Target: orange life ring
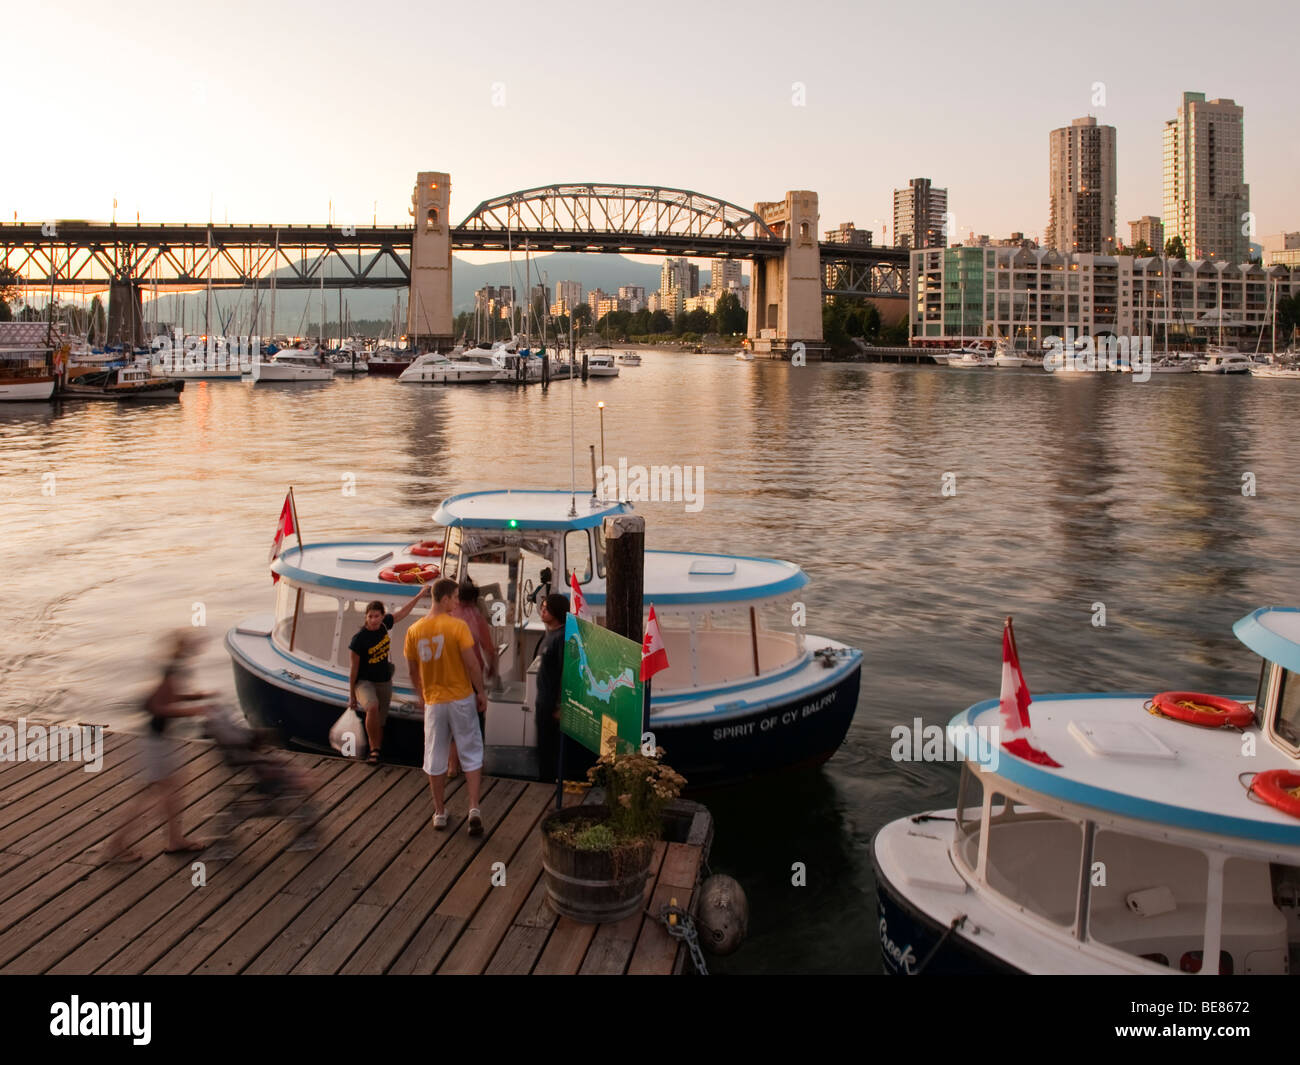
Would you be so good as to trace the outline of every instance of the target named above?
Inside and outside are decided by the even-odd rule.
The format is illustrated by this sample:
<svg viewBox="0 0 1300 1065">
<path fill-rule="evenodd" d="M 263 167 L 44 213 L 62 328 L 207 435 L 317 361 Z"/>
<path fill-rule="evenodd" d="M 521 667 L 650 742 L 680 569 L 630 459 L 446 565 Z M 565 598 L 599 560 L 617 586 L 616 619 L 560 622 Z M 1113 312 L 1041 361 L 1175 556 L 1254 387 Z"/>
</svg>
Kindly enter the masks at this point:
<svg viewBox="0 0 1300 1065">
<path fill-rule="evenodd" d="M 1217 728 L 1227 726 L 1245 728 L 1254 721 L 1254 712 L 1249 707 L 1230 699 L 1195 692 L 1171 691 L 1157 694 L 1153 698 L 1153 711 L 1167 717 L 1204 727 Z"/>
<path fill-rule="evenodd" d="M 1262 800 L 1272 806 L 1293 817 L 1300 818 L 1300 773 L 1287 770 L 1271 770 L 1257 773 L 1248 789 Z"/>
<path fill-rule="evenodd" d="M 443 553 L 443 545 L 441 541 L 426 540 L 412 546 L 408 549 L 410 554 L 419 556 L 430 557 L 440 557 Z"/>
<path fill-rule="evenodd" d="M 402 563 L 383 570 L 380 574 L 380 579 L 386 581 L 409 584 L 424 584 L 437 579 L 440 575 L 440 569 L 434 564 Z"/>
</svg>

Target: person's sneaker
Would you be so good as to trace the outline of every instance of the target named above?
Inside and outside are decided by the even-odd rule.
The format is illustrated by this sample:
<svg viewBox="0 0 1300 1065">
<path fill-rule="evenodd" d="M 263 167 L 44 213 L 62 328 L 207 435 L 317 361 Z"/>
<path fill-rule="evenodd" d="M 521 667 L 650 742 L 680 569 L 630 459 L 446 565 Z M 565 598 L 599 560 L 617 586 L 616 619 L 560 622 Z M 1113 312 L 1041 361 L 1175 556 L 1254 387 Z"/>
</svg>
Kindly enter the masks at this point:
<svg viewBox="0 0 1300 1065">
<path fill-rule="evenodd" d="M 433 817 L 433 824 L 435 829 L 441 830 L 446 828 L 448 823 L 448 815 L 445 811 L 441 814 L 435 813 Z"/>
<path fill-rule="evenodd" d="M 468 818 L 468 834 L 471 836 L 478 836 L 483 834 L 483 825 L 480 812 L 478 808 L 473 808 L 469 811 Z"/>
</svg>

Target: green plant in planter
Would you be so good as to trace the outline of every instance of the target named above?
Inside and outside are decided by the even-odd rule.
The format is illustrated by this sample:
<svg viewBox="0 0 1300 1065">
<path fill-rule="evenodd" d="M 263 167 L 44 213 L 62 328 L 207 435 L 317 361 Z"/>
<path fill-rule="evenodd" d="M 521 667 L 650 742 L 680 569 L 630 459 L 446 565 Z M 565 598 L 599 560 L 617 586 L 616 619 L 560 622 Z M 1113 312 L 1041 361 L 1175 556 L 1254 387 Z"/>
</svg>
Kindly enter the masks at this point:
<svg viewBox="0 0 1300 1065">
<path fill-rule="evenodd" d="M 588 770 L 588 779 L 593 785 L 604 786 L 609 814 L 606 823 L 611 830 L 616 842 L 630 842 L 634 840 L 657 840 L 661 837 L 663 809 L 678 796 L 686 779 L 662 762 L 663 748 L 656 748 L 654 756 L 647 756 L 635 751 L 602 755 L 597 764 Z"/>
</svg>

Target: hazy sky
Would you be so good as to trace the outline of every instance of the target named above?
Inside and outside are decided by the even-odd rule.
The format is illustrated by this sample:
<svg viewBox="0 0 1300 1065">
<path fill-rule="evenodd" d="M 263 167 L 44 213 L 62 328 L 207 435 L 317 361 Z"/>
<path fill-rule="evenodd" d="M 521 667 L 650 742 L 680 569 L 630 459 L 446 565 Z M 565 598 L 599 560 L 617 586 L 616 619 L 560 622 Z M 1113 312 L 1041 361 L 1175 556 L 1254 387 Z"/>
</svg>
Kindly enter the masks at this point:
<svg viewBox="0 0 1300 1065">
<path fill-rule="evenodd" d="M 1161 210 L 1161 131 L 1185 89 L 1233 99 L 1245 108 L 1246 174 L 1260 234 L 1300 228 L 1300 142 L 1293 123 L 1297 0 L 1054 3 L 1032 2 L 729 2 L 662 0 L 631 13 L 615 4 L 501 0 L 471 4 L 224 0 L 206 5 L 60 0 L 6 8 L 3 41 L 7 142 L 0 154 L 0 218 L 34 221 L 63 217 L 108 219 L 116 196 L 118 221 L 205 221 L 272 222 L 324 222 L 332 199 L 337 222 L 405 222 L 417 170 L 449 171 L 455 221 L 490 196 L 552 182 L 587 181 L 642 183 L 694 189 L 748 206 L 798 187 L 819 191 L 822 229 L 849 219 L 866 228 L 892 227 L 892 189 L 920 175 L 948 188 L 959 234 L 1043 233 L 1047 222 L 1048 130 L 1088 113 L 1117 128 L 1120 237 L 1128 219 Z M 1104 84 L 1105 107 L 1091 104 L 1097 82 Z"/>
</svg>

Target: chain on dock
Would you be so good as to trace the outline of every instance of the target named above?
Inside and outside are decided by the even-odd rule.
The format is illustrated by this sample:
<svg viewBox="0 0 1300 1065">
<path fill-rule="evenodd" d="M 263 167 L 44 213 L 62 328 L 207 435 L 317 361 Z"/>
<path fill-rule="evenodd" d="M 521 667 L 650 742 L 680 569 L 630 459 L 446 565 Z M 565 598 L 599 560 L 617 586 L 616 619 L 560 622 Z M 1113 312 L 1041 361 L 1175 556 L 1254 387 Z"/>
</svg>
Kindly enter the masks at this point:
<svg viewBox="0 0 1300 1065">
<path fill-rule="evenodd" d="M 697 931 L 693 917 L 685 910 L 674 904 L 666 904 L 660 908 L 657 918 L 664 926 L 669 935 L 674 938 L 684 940 L 690 953 L 693 965 L 699 975 L 708 975 L 707 967 L 699 943 Z M 647 916 L 656 916 L 647 912 Z"/>
</svg>

